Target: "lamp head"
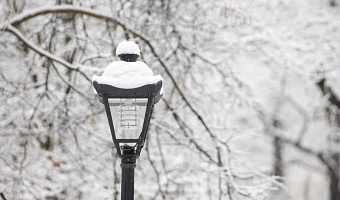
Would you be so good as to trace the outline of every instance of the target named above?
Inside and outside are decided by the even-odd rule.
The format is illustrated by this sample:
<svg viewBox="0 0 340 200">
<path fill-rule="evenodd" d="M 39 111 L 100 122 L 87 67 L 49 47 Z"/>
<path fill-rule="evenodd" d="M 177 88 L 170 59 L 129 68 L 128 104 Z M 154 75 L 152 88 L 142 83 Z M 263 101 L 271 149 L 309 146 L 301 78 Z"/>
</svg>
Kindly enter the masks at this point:
<svg viewBox="0 0 340 200">
<path fill-rule="evenodd" d="M 162 80 L 154 84 L 145 85 L 139 88 L 127 89 L 117 88 L 113 86 L 98 83 L 94 80 L 93 84 L 99 96 L 102 97 L 108 120 L 114 145 L 117 150 L 119 157 L 129 157 L 133 156 L 138 158 L 143 147 L 155 102 L 155 98 L 160 92 L 162 85 Z"/>
</svg>

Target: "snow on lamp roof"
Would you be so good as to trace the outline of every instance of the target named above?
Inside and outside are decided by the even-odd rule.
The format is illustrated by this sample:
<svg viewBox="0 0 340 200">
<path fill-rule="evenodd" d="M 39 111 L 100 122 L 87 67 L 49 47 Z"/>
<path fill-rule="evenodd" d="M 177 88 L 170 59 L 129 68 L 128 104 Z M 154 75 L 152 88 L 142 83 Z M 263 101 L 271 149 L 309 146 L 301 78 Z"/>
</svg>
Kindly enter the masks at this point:
<svg viewBox="0 0 340 200">
<path fill-rule="evenodd" d="M 125 40 L 119 43 L 117 48 L 116 51 L 116 55 L 127 54 L 138 54 L 136 55 L 140 56 L 140 51 L 139 46 L 133 41 L 129 40 L 127 41 Z"/>
<path fill-rule="evenodd" d="M 137 88 L 145 85 L 158 83 L 156 82 L 160 81 L 164 81 L 161 75 L 154 76 L 152 71 L 145 63 L 140 61 L 132 62 L 116 61 L 107 66 L 102 76 L 98 76 L 94 75 L 92 78 L 92 82 L 96 81 L 100 84 L 110 85 L 118 88 L 127 89 Z"/>
</svg>

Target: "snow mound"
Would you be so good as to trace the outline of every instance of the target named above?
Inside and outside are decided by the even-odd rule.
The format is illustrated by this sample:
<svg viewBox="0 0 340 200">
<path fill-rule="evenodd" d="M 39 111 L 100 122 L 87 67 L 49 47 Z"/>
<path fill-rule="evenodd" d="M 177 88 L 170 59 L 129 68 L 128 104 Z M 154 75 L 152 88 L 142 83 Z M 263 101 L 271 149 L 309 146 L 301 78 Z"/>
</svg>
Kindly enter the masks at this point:
<svg viewBox="0 0 340 200">
<path fill-rule="evenodd" d="M 140 51 L 139 46 L 133 41 L 128 40 L 130 41 L 123 40 L 125 41 L 123 41 L 119 43 L 117 48 L 116 51 L 116 55 L 125 54 L 136 54 L 140 56 Z"/>
<path fill-rule="evenodd" d="M 158 83 L 156 82 L 160 81 L 164 81 L 161 75 L 154 76 L 152 71 L 145 63 L 140 61 L 132 62 L 116 61 L 107 66 L 102 76 L 98 76 L 94 75 L 92 78 L 92 82 L 96 81 L 100 84 L 110 85 L 118 88 L 127 89 L 137 88 L 145 85 Z"/>
</svg>

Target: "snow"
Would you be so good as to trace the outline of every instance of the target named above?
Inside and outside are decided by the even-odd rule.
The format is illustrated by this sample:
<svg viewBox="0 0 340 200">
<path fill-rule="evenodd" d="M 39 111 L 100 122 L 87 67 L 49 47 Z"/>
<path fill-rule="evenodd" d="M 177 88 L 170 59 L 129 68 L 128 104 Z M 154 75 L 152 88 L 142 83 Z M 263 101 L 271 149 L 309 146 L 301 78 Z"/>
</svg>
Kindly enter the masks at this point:
<svg viewBox="0 0 340 200">
<path fill-rule="evenodd" d="M 130 40 L 128 41 L 125 40 L 119 43 L 117 48 L 116 51 L 116 55 L 125 54 L 136 54 L 140 56 L 140 51 L 139 47 L 135 42 Z"/>
<path fill-rule="evenodd" d="M 93 88 L 86 79 L 98 74 L 99 79 L 109 78 L 109 82 L 120 81 L 125 73 L 118 74 L 121 70 L 107 70 L 107 76 L 102 75 L 107 65 L 114 61 L 112 53 L 116 48 L 112 44 L 126 36 L 137 39 L 144 44 L 143 57 L 156 76 L 156 69 L 167 75 L 162 78 L 171 82 L 165 101 L 155 107 L 146 145 L 150 151 L 142 151 L 135 173 L 135 195 L 140 199 L 161 199 L 163 194 L 167 199 L 229 199 L 228 190 L 232 199 L 294 199 L 273 190 L 278 177 L 271 176 L 275 157 L 272 136 L 281 137 L 289 144 L 283 144 L 283 158 L 284 184 L 290 189 L 296 200 L 308 199 L 313 200 L 326 199 L 330 196 L 327 187 L 331 176 L 324 171 L 328 167 L 319 162 L 318 155 L 307 154 L 292 144 L 301 136 L 301 148 L 327 156 L 338 150 L 338 146 L 329 139 L 337 130 L 326 110 L 331 104 L 316 84 L 319 78 L 325 78 L 327 88 L 340 96 L 339 65 L 340 33 L 339 7 L 325 6 L 329 1 L 312 0 L 292 1 L 271 0 L 221 1 L 182 1 L 155 10 L 151 16 L 144 15 L 145 1 L 131 1 L 123 6 L 113 6 L 120 1 L 74 1 L 74 5 L 53 6 L 55 1 L 32 0 L 27 2 L 23 12 L 13 12 L 12 6 L 5 6 L 6 13 L 0 17 L 10 24 L 17 20 L 22 21 L 23 31 L 10 26 L 15 32 L 1 34 L 0 58 L 2 65 L 0 69 L 0 130 L 0 167 L 1 171 L 0 192 L 8 199 L 120 199 L 121 169 L 117 152 L 113 147 L 109 125 L 101 104 L 93 97 L 84 98 Z M 78 18 L 58 25 L 51 43 L 54 52 L 47 50 L 46 43 L 36 41 L 35 37 L 48 38 L 56 26 L 49 26 L 59 19 L 50 18 L 51 13 L 61 13 L 83 13 L 85 23 L 77 23 Z M 31 49 L 27 54 L 19 51 L 14 33 Z M 64 61 L 75 49 L 82 49 L 71 63 Z M 47 68 L 46 57 L 54 61 L 56 70 Z M 42 146 L 49 138 L 53 145 L 51 151 Z M 274 120 L 279 120 L 282 125 L 280 129 L 271 125 Z M 171 12 L 165 19 L 163 9 L 169 8 Z M 212 138 L 206 132 L 204 121 L 212 133 Z M 74 31 L 70 32 L 68 26 L 75 22 Z M 66 45 L 64 35 L 68 36 L 70 40 Z M 34 8 L 45 3 L 48 7 Z M 143 76 L 151 76 L 147 69 Z M 217 161 L 219 154 L 223 167 Z M 180 97 L 181 91 L 187 102 Z M 53 163 L 60 163 L 59 167 Z"/>
<path fill-rule="evenodd" d="M 154 76 L 152 70 L 143 62 L 140 61 L 134 62 L 116 61 L 108 65 L 105 70 L 102 76 L 98 76 L 94 75 L 92 79 L 92 82 L 96 81 L 100 84 L 104 84 L 113 86 L 119 88 L 128 89 L 135 88 L 150 84 L 154 84 L 160 81 L 164 81 L 161 75 Z"/>
</svg>

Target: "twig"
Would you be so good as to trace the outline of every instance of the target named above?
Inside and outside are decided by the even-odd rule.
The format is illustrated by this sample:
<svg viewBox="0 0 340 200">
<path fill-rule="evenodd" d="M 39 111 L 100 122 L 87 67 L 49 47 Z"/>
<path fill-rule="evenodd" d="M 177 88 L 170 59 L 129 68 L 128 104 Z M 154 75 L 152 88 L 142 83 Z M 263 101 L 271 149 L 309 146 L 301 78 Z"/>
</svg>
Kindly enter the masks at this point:
<svg viewBox="0 0 340 200">
<path fill-rule="evenodd" d="M 180 88 L 176 81 L 174 77 L 160 55 L 155 51 L 155 49 L 151 43 L 149 38 L 141 33 L 130 28 L 120 21 L 119 20 L 87 8 L 71 6 L 67 5 L 61 5 L 63 6 L 43 7 L 37 8 L 25 13 L 20 14 L 11 19 L 8 26 L 3 29 L 8 30 L 14 34 L 30 47 L 39 53 L 57 62 L 62 64 L 71 69 L 78 70 L 79 72 L 79 67 L 76 67 L 66 61 L 59 58 L 40 48 L 33 44 L 29 41 L 15 28 L 11 25 L 17 25 L 27 20 L 35 17 L 40 15 L 52 13 L 79 13 L 89 15 L 89 16 L 110 21 L 119 25 L 125 30 L 138 37 L 144 41 L 149 47 L 152 53 L 157 59 L 168 75 L 182 98 L 186 103 L 190 109 L 197 117 L 204 127 L 209 134 L 212 140 L 216 140 L 216 136 L 212 132 L 205 121 L 202 117 L 189 101 Z"/>
<path fill-rule="evenodd" d="M 65 66 L 70 69 L 75 70 L 79 70 L 79 67 L 74 66 L 66 61 L 64 60 L 37 46 L 25 38 L 25 36 L 17 29 L 10 24 L 7 26 L 7 30 L 11 32 L 15 35 L 22 41 L 32 49 L 41 55 L 46 57 L 59 63 Z"/>
<path fill-rule="evenodd" d="M 3 200 L 7 200 L 2 192 L 1 191 L 0 196 L 1 196 Z"/>
<path fill-rule="evenodd" d="M 74 90 L 86 99 L 92 106 L 95 105 L 91 102 L 91 98 L 86 95 L 86 94 L 81 91 L 71 83 L 64 78 L 60 73 L 56 66 L 54 64 L 52 60 L 50 60 L 51 65 L 52 65 L 55 70 L 57 74 L 62 80 L 62 81 L 68 85 Z"/>
</svg>

